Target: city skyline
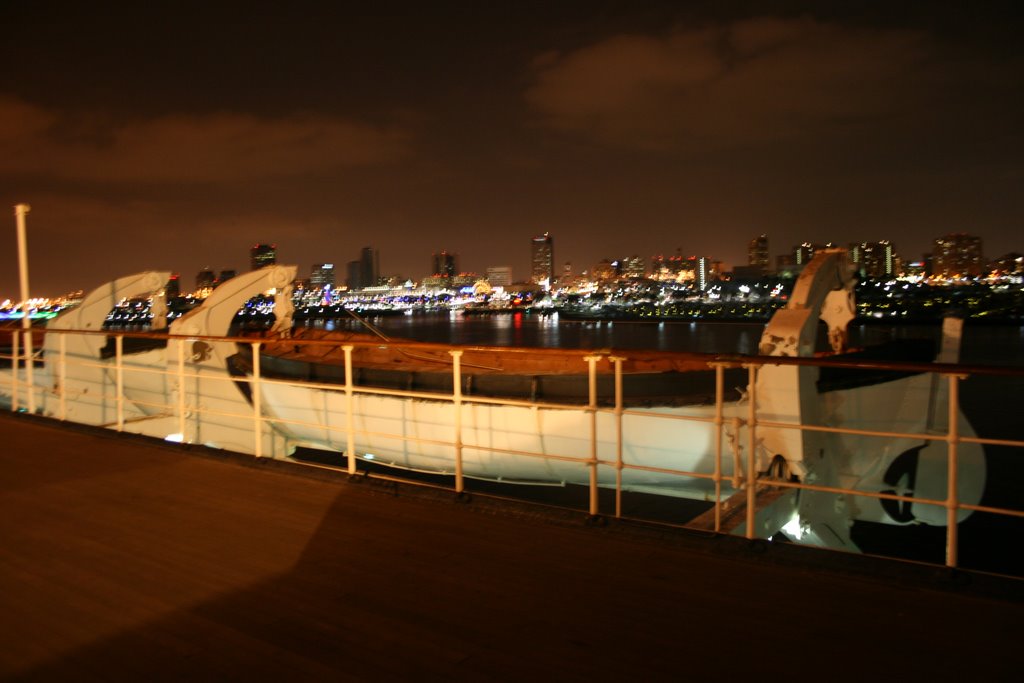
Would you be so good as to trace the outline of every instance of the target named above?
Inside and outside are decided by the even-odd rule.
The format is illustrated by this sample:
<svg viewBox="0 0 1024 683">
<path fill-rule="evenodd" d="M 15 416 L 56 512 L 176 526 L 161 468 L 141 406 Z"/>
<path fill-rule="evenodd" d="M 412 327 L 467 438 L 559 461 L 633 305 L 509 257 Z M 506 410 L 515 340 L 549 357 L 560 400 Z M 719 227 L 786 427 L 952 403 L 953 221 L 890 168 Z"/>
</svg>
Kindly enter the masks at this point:
<svg viewBox="0 0 1024 683">
<path fill-rule="evenodd" d="M 770 236 L 763 234 L 752 237 L 747 244 L 746 262 L 726 264 L 712 255 L 688 254 L 679 250 L 647 255 L 635 254 L 603 257 L 598 262 L 587 264 L 551 260 L 553 234 L 530 237 L 531 264 L 522 271 L 495 262 L 482 268 L 461 268 L 459 253 L 442 250 L 430 254 L 430 264 L 413 275 L 387 272 L 379 269 L 380 252 L 370 245 L 359 249 L 358 258 L 347 262 L 347 274 L 341 270 L 339 281 L 334 262 L 297 263 L 297 279 L 313 284 L 330 283 L 332 287 L 359 289 L 379 284 L 409 281 L 417 283 L 449 277 L 471 275 L 485 280 L 493 270 L 503 284 L 539 284 L 536 270 L 540 262 L 549 263 L 556 274 L 551 284 L 555 284 L 563 272 L 596 279 L 606 277 L 599 271 L 621 268 L 623 277 L 657 277 L 656 271 L 677 260 L 703 272 L 714 264 L 715 273 L 748 277 L 755 275 L 750 269 L 756 259 L 758 272 L 768 276 L 788 272 L 810 260 L 817 248 L 840 247 L 848 250 L 850 261 L 863 276 L 898 275 L 895 266 L 897 262 L 905 268 L 914 263 L 916 271 L 948 275 L 958 272 L 949 265 L 957 262 L 968 250 L 971 267 L 962 274 L 976 277 L 985 275 L 989 265 L 1006 256 L 1021 256 L 1019 251 L 994 254 L 984 252 L 984 238 L 964 233 L 937 235 L 931 242 L 932 248 L 918 258 L 905 257 L 888 239 L 875 242 L 853 242 L 799 243 L 779 249 L 772 247 Z M 210 288 L 235 276 L 239 269 L 212 266 L 206 263 L 194 278 L 196 289 Z M 277 258 L 278 246 L 260 243 L 245 248 L 249 270 L 278 262 L 289 263 Z M 55 293 L 34 289 L 31 296 L 58 297 L 66 293 L 91 288 L 79 286 Z M 13 290 L 8 295 L 0 289 L 0 298 L 18 299 Z M 182 270 L 171 269 L 174 278 L 181 278 Z M 951 249 L 962 255 L 951 256 Z M 884 248 L 885 254 L 873 253 Z M 934 259 L 933 268 L 927 265 Z"/>
<path fill-rule="evenodd" d="M 0 50 L 0 202 L 32 204 L 28 225 L 31 291 L 49 294 L 90 287 L 126 273 L 163 267 L 190 276 L 205 267 L 243 271 L 246 244 L 278 244 L 280 263 L 347 263 L 368 243 L 381 253 L 380 272 L 418 278 L 431 252 L 457 252 L 463 268 L 483 274 L 489 266 L 511 266 L 516 280 L 529 278 L 531 255 L 525 238 L 549 232 L 558 239 L 555 268 L 569 260 L 579 272 L 605 259 L 683 251 L 743 266 L 750 238 L 766 232 L 778 249 L 801 243 L 894 241 L 904 259 L 919 260 L 939 235 L 963 232 L 983 237 L 987 259 L 1021 249 L 1024 95 L 1020 87 L 1023 56 L 1007 2 L 967 8 L 916 2 L 851 7 L 844 3 L 594 3 L 571 1 L 476 7 L 442 3 L 426 7 L 288 8 L 254 2 L 241 17 L 232 9 L 188 3 L 131 7 L 105 14 L 77 3 L 7 3 L 0 10 L 7 33 Z M 17 292 L 13 215 L 8 214 L 7 248 L 0 248 L 0 292 Z"/>
</svg>

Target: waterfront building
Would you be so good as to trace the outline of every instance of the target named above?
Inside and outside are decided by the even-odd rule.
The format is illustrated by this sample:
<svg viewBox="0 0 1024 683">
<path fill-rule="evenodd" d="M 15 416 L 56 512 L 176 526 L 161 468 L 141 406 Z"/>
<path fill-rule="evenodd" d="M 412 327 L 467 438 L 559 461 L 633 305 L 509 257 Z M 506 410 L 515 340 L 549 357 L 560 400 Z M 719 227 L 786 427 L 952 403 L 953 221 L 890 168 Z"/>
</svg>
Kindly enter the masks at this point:
<svg viewBox="0 0 1024 683">
<path fill-rule="evenodd" d="M 486 271 L 486 279 L 492 287 L 502 286 L 504 287 L 512 284 L 512 269 L 508 266 L 489 266 Z"/>
<path fill-rule="evenodd" d="M 770 268 L 769 240 L 767 234 L 761 234 L 750 241 L 748 247 L 748 265 L 754 268 L 760 268 L 761 275 L 767 273 Z"/>
<path fill-rule="evenodd" d="M 932 275 L 947 277 L 977 277 L 983 275 L 985 270 L 985 264 L 982 253 L 982 238 L 964 233 L 951 233 L 934 240 Z"/>
<path fill-rule="evenodd" d="M 613 262 L 607 259 L 602 259 L 599 263 L 594 266 L 591 272 L 592 279 L 597 281 L 606 282 L 613 280 L 617 278 L 617 266 L 618 262 Z"/>
<path fill-rule="evenodd" d="M 250 247 L 250 254 L 251 270 L 257 270 L 268 265 L 275 265 L 277 253 L 276 245 L 260 243 Z"/>
<path fill-rule="evenodd" d="M 687 261 L 683 255 L 680 247 L 675 254 L 669 257 L 662 255 L 656 255 L 651 258 L 651 278 L 662 281 L 674 281 L 680 279 L 681 275 L 687 266 Z"/>
<path fill-rule="evenodd" d="M 541 235 L 533 237 L 531 243 L 531 281 L 538 284 L 544 282 L 551 283 L 554 278 L 554 267 L 553 238 L 546 232 Z"/>
</svg>

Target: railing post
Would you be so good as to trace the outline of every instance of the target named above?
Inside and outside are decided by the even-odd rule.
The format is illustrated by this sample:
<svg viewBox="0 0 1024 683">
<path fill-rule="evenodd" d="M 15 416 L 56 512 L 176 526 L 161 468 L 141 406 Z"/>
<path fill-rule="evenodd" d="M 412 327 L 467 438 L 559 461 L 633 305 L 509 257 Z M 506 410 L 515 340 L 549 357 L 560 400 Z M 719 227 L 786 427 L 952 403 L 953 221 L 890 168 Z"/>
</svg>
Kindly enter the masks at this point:
<svg viewBox="0 0 1024 683">
<path fill-rule="evenodd" d="M 733 489 L 738 489 L 741 487 L 743 466 L 741 461 L 739 437 L 743 422 L 737 415 L 732 418 L 733 438 L 731 441 L 733 456 L 733 472 L 731 480 L 731 485 Z"/>
<path fill-rule="evenodd" d="M 185 362 L 185 339 L 177 339 L 177 374 L 178 388 L 177 407 L 179 431 L 183 443 L 189 443 L 186 432 L 187 428 L 186 423 L 186 393 Z"/>
<path fill-rule="evenodd" d="M 67 364 L 66 355 L 66 334 L 59 334 L 59 369 L 58 373 L 59 381 L 59 419 L 63 421 L 66 420 L 66 413 L 67 383 L 66 368 Z"/>
<path fill-rule="evenodd" d="M 748 396 L 749 402 L 748 411 L 748 444 L 746 486 L 746 539 L 755 539 L 755 516 L 756 476 L 755 456 L 756 446 L 756 426 L 757 420 L 756 403 L 757 399 L 756 390 L 757 366 L 748 364 Z"/>
<path fill-rule="evenodd" d="M 262 458 L 262 428 L 261 405 L 261 383 L 260 352 L 261 342 L 255 340 L 252 344 L 252 363 L 253 371 L 252 386 L 253 408 L 254 436 L 254 454 L 256 458 Z"/>
<path fill-rule="evenodd" d="M 454 410 L 454 435 L 455 457 L 455 488 L 457 495 L 464 492 L 463 467 L 462 417 L 461 361 L 463 350 L 452 350 L 448 352 L 453 357 L 453 394 L 452 398 Z"/>
<path fill-rule="evenodd" d="M 615 402 L 616 432 L 616 509 L 615 513 L 616 517 L 622 517 L 622 486 L 624 464 L 623 459 L 623 413 L 624 409 L 622 363 L 626 358 L 614 356 L 608 357 L 614 364 Z"/>
<path fill-rule="evenodd" d="M 12 368 L 12 388 L 11 411 L 16 413 L 19 408 L 19 379 L 20 357 L 20 332 L 15 329 L 12 333 L 12 354 L 11 358 Z"/>
<path fill-rule="evenodd" d="M 27 409 L 29 413 L 34 414 L 36 406 L 35 402 L 33 340 L 31 328 L 27 328 L 24 332 L 25 343 L 24 348 L 27 397 Z"/>
<path fill-rule="evenodd" d="M 354 428 L 354 397 L 353 392 L 354 384 L 352 358 L 353 345 L 343 345 L 344 358 L 345 378 L 346 410 L 346 426 L 347 432 L 346 455 L 349 475 L 356 475 L 356 462 Z"/>
<path fill-rule="evenodd" d="M 947 530 L 946 565 L 951 568 L 957 566 L 958 558 L 958 529 L 957 525 L 958 509 L 958 445 L 959 439 L 958 416 L 958 382 L 961 376 L 949 374 L 948 427 L 947 441 L 948 445 L 948 484 L 946 505 L 947 509 Z"/>
<path fill-rule="evenodd" d="M 724 395 L 724 365 L 715 363 L 715 395 L 714 440 L 715 456 L 713 481 L 715 486 L 714 530 L 717 534 L 721 528 L 721 492 L 723 437 L 724 409 L 723 399 Z"/>
<path fill-rule="evenodd" d="M 115 336 L 115 360 L 116 402 L 116 416 L 117 432 L 123 431 L 124 421 L 123 360 L 123 336 L 119 334 Z"/>
<path fill-rule="evenodd" d="M 590 457 L 588 461 L 589 473 L 589 515 L 594 516 L 599 515 L 598 486 L 598 458 L 597 435 L 597 382 L 596 363 L 602 358 L 598 354 L 584 357 L 588 364 L 588 411 L 590 415 Z"/>
</svg>

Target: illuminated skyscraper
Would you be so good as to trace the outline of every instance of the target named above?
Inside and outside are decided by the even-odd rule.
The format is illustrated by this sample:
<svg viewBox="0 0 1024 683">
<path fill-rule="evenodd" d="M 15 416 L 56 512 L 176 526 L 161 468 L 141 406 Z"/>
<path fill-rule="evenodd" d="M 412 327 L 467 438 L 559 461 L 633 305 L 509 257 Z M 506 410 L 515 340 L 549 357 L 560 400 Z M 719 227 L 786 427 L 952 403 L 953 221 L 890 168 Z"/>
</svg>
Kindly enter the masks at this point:
<svg viewBox="0 0 1024 683">
<path fill-rule="evenodd" d="M 439 277 L 451 278 L 456 276 L 458 272 L 457 261 L 457 255 L 442 250 L 441 252 L 432 254 L 433 275 Z"/>
<path fill-rule="evenodd" d="M 794 247 L 794 260 L 796 265 L 801 266 L 805 265 L 812 260 L 815 252 L 815 245 L 806 242 Z"/>
<path fill-rule="evenodd" d="M 333 288 L 335 285 L 335 279 L 334 264 L 330 263 L 323 263 L 321 264 L 313 264 L 311 269 L 310 282 L 311 287 L 315 289 L 322 289 L 326 286 Z"/>
<path fill-rule="evenodd" d="M 709 286 L 714 273 L 714 268 L 712 259 L 705 257 L 700 257 L 696 259 L 695 277 L 698 287 L 701 291 L 705 291 Z"/>
<path fill-rule="evenodd" d="M 215 286 L 216 274 L 211 268 L 205 268 L 196 275 L 195 284 L 197 290 L 209 288 L 211 289 Z"/>
<path fill-rule="evenodd" d="M 762 273 L 766 273 L 770 268 L 770 264 L 769 241 L 767 235 L 763 234 L 751 240 L 748 246 L 748 265 L 755 267 L 760 269 Z"/>
<path fill-rule="evenodd" d="M 877 242 L 867 242 L 849 245 L 850 259 L 860 274 L 869 277 L 892 277 L 898 274 L 897 259 L 893 245 L 887 239 Z"/>
<path fill-rule="evenodd" d="M 542 235 L 533 237 L 531 244 L 531 280 L 535 283 L 540 283 L 546 281 L 550 284 L 555 279 L 554 266 L 553 239 L 547 231 Z"/>
<path fill-rule="evenodd" d="M 982 253 L 982 238 L 962 233 L 954 233 L 935 239 L 934 244 L 932 274 L 946 277 L 955 276 L 981 276 L 984 271 L 984 261 Z"/>
<path fill-rule="evenodd" d="M 259 243 L 250 248 L 251 270 L 257 270 L 268 265 L 276 264 L 276 245 Z"/>
</svg>

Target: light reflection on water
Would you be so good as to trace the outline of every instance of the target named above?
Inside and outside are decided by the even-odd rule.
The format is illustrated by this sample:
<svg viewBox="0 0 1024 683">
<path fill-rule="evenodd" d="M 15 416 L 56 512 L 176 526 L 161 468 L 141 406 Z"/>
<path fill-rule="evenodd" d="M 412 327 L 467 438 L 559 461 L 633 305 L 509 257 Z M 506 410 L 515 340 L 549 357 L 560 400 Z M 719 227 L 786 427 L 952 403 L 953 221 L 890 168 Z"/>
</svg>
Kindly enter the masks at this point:
<svg viewBox="0 0 1024 683">
<path fill-rule="evenodd" d="M 466 315 L 438 312 L 369 318 L 369 322 L 392 338 L 461 345 L 473 345 L 597 349 L 615 348 L 731 354 L 755 354 L 764 325 L 760 323 L 728 322 L 692 322 L 560 321 L 557 315 L 540 315 L 525 313 L 486 315 Z M 961 359 L 963 363 L 1024 365 L 1024 326 L 976 325 L 965 325 Z M 912 339 L 928 339 L 938 344 L 942 328 L 938 325 L 902 325 L 852 324 L 849 330 L 851 347 L 870 346 L 892 341 Z M 353 319 L 309 321 L 311 326 L 329 330 L 368 331 Z M 819 348 L 827 348 L 824 326 L 819 327 Z"/>
</svg>

